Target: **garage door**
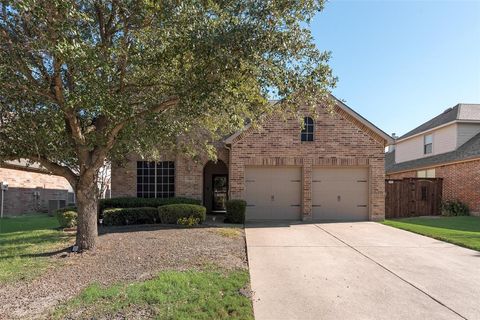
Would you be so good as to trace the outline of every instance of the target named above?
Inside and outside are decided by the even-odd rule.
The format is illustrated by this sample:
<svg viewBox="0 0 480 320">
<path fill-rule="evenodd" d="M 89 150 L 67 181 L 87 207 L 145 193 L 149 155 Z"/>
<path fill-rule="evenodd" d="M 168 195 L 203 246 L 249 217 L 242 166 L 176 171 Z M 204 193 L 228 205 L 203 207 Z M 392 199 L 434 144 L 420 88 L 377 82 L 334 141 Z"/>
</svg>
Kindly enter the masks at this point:
<svg viewBox="0 0 480 320">
<path fill-rule="evenodd" d="M 313 219 L 320 220 L 336 220 L 345 221 L 368 220 L 368 168 L 316 168 L 313 170 L 312 185 L 312 189 Z"/>
<path fill-rule="evenodd" d="M 245 175 L 246 199 L 247 205 L 246 220 L 296 220 L 300 219 L 301 205 L 301 169 L 294 167 L 247 167 Z"/>
</svg>

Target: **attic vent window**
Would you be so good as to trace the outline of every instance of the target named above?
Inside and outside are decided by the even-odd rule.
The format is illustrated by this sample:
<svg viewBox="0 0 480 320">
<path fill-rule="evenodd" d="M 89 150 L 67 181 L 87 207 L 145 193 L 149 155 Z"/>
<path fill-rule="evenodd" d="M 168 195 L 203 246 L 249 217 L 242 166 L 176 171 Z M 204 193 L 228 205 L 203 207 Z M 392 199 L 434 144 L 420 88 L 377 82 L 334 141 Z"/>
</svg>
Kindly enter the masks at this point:
<svg viewBox="0 0 480 320">
<path fill-rule="evenodd" d="M 424 154 L 431 154 L 433 151 L 433 138 L 431 134 L 429 135 L 425 135 L 424 138 Z"/>
<path fill-rule="evenodd" d="M 314 122 L 312 118 L 310 117 L 305 117 L 304 119 L 304 123 L 303 128 L 301 132 L 301 141 L 313 141 L 314 135 Z"/>
</svg>

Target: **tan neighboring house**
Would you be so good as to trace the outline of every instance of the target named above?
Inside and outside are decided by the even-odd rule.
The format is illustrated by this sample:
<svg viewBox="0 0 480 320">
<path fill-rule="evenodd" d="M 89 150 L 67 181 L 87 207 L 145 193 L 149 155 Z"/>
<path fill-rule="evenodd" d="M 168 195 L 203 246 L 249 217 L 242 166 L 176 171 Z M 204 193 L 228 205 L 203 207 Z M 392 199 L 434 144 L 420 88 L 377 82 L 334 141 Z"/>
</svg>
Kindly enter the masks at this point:
<svg viewBox="0 0 480 320">
<path fill-rule="evenodd" d="M 386 174 L 388 179 L 398 179 L 412 177 L 443 178 L 443 200 L 459 200 L 467 204 L 473 213 L 480 213 L 480 104 L 458 104 L 395 140 L 386 157 Z"/>
<path fill-rule="evenodd" d="M 161 197 L 183 196 L 200 199 L 210 212 L 225 211 L 225 199 L 245 199 L 247 203 L 247 220 L 383 220 L 385 202 L 384 185 L 385 173 L 384 168 L 385 146 L 393 142 L 392 138 L 337 99 L 333 114 L 319 105 L 316 118 L 306 109 L 302 109 L 303 127 L 298 118 L 269 117 L 263 121 L 261 127 L 248 127 L 220 142 L 217 163 L 206 159 L 195 162 L 180 155 L 163 157 L 160 162 L 147 161 L 131 156 L 125 165 L 112 167 L 112 196 Z"/>
<path fill-rule="evenodd" d="M 4 216 L 21 215 L 19 214 L 38 212 L 50 212 L 54 210 L 74 203 L 75 201 L 73 190 L 67 180 L 62 177 L 49 174 L 37 164 L 29 164 L 25 161 L 9 161 L 1 165 L 0 170 L 0 182 L 8 183 L 8 190 L 4 191 L 4 199 L 3 204 Z M 0 199 L 0 206 L 2 204 Z"/>
</svg>

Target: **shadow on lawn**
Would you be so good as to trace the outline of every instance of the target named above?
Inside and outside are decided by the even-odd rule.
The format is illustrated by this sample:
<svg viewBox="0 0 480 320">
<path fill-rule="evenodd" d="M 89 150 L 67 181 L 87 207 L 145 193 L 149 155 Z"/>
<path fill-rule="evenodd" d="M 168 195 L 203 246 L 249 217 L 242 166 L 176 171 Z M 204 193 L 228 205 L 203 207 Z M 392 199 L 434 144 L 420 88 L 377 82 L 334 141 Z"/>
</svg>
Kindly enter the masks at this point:
<svg viewBox="0 0 480 320">
<path fill-rule="evenodd" d="M 15 258 L 32 258 L 51 257 L 65 252 L 66 253 L 71 252 L 71 246 L 67 246 L 69 247 L 62 248 L 54 251 L 43 252 L 37 253 L 24 254 L 14 255 L 0 256 L 0 261 Z"/>
</svg>

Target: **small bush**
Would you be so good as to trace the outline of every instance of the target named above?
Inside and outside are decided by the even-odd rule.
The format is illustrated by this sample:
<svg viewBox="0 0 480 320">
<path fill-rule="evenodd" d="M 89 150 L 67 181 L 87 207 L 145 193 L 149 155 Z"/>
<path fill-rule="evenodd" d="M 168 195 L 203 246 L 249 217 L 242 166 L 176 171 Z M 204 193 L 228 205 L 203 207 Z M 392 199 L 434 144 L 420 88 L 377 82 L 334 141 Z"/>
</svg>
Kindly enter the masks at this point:
<svg viewBox="0 0 480 320">
<path fill-rule="evenodd" d="M 469 207 L 464 203 L 458 200 L 447 200 L 449 201 L 444 201 L 442 204 L 442 215 L 449 216 L 468 216 L 470 212 Z"/>
<path fill-rule="evenodd" d="M 178 225 L 183 225 L 189 227 L 191 227 L 199 224 L 200 220 L 199 218 L 196 218 L 192 216 L 187 217 L 183 217 L 178 219 L 177 222 Z"/>
<path fill-rule="evenodd" d="M 159 206 L 158 210 L 161 222 L 167 224 L 176 224 L 180 218 L 187 218 L 192 217 L 198 219 L 200 224 L 206 220 L 206 208 L 202 206 L 193 204 L 171 204 L 169 205 Z"/>
<path fill-rule="evenodd" d="M 158 212 L 157 208 L 149 207 L 144 207 L 142 208 L 119 208 L 107 209 L 104 211 L 103 222 L 104 224 L 109 226 L 114 225 L 124 225 L 145 224 L 149 224 L 160 223 L 160 220 L 158 216 Z"/>
<path fill-rule="evenodd" d="M 225 218 L 226 222 L 235 223 L 243 223 L 245 222 L 245 218 L 246 206 L 247 205 L 246 201 L 242 200 L 228 200 L 226 203 L 226 214 Z"/>
<path fill-rule="evenodd" d="M 64 207 L 66 208 L 62 208 L 55 211 L 55 215 L 60 225 L 60 227 L 65 228 L 72 228 L 77 226 L 77 217 L 78 215 L 76 211 L 78 209 L 74 207 Z"/>
<path fill-rule="evenodd" d="M 101 199 L 99 203 L 99 211 L 101 215 L 105 209 L 116 208 L 137 208 L 152 207 L 156 208 L 160 206 L 172 204 L 195 204 L 199 205 L 201 203 L 200 200 L 193 199 L 180 197 L 164 198 L 147 198 L 125 197 L 120 197 L 116 198 L 106 199 Z"/>
</svg>

